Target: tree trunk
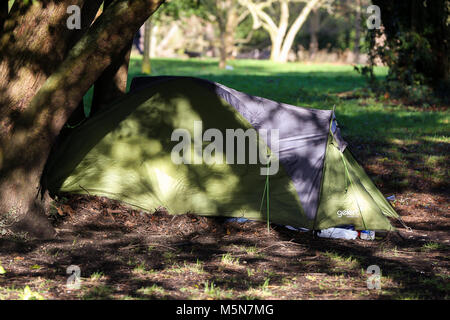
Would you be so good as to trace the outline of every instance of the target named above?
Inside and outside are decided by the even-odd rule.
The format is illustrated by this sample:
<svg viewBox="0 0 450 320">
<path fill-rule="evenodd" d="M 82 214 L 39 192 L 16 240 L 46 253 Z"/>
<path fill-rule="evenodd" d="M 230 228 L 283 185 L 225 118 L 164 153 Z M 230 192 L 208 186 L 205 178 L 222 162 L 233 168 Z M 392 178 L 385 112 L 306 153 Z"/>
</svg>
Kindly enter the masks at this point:
<svg viewBox="0 0 450 320">
<path fill-rule="evenodd" d="M 43 7 L 36 3 L 20 1 L 15 2 L 9 14 L 4 18 L 6 22 L 1 30 L 0 51 L 0 198 L 0 220 L 7 216 L 15 222 L 14 226 L 41 237 L 48 237 L 52 235 L 52 229 L 43 215 L 35 214 L 44 210 L 44 203 L 36 200 L 39 184 L 39 174 L 34 165 L 34 157 L 39 151 L 38 142 L 31 140 L 26 142 L 28 134 L 17 124 L 33 97 L 48 77 L 60 64 L 69 48 L 77 31 L 70 31 L 65 24 L 67 16 L 66 10 L 69 5 L 74 4 L 82 6 L 84 1 L 74 1 L 70 0 L 57 3 L 49 3 Z M 29 219 L 23 220 L 26 212 L 30 213 Z M 51 24 L 52 28 L 47 27 Z"/>
<path fill-rule="evenodd" d="M 217 16 L 217 22 L 219 30 L 219 37 L 220 41 L 219 50 L 219 68 L 221 69 L 225 69 L 227 61 L 227 42 L 226 38 L 227 28 L 227 13 L 226 11 L 221 9 L 222 8 L 217 8 L 216 12 Z"/>
<path fill-rule="evenodd" d="M 309 0 L 306 4 L 299 15 L 291 26 L 284 40 L 281 52 L 280 53 L 279 61 L 283 62 L 287 62 L 288 55 L 297 34 L 303 25 L 308 16 L 313 8 L 319 4 L 321 0 Z"/>
<path fill-rule="evenodd" d="M 15 115 L 21 113 L 28 105 L 33 97 L 50 75 L 60 64 L 74 45 L 89 28 L 102 1 L 100 0 L 79 1 L 66 0 L 56 4 L 52 2 L 42 8 L 38 4 L 34 4 L 30 1 L 26 6 L 23 1 L 15 1 L 8 17 L 7 26 L 0 35 L 0 129 L 0 135 L 7 134 L 13 128 Z M 73 4 L 78 5 L 82 8 L 81 13 L 81 30 L 69 30 L 66 25 L 67 13 L 67 7 Z"/>
<path fill-rule="evenodd" d="M 311 13 L 310 24 L 310 37 L 309 50 L 310 60 L 314 60 L 319 48 L 317 34 L 319 29 L 319 25 L 320 21 L 319 12 L 317 8 L 313 8 Z"/>
<path fill-rule="evenodd" d="M 41 237 L 51 237 L 54 232 L 44 215 L 44 205 L 38 196 L 41 174 L 53 142 L 71 113 L 77 106 L 89 88 L 111 63 L 118 60 L 140 26 L 161 4 L 162 0 L 144 0 L 140 1 L 114 1 L 76 44 L 67 57 L 57 68 L 51 62 L 62 60 L 68 39 L 61 36 L 66 30 L 65 24 L 67 3 L 62 1 L 56 4 L 52 1 L 42 9 L 38 3 L 30 5 L 30 10 L 23 16 L 17 15 L 18 28 L 14 30 L 16 42 L 12 46 L 8 39 L 12 34 L 4 33 L 1 40 L 2 48 L 7 53 L 0 64 L 0 107 L 1 125 L 0 140 L 0 214 L 13 216 L 14 227 L 26 231 L 31 235 Z M 64 30 L 55 34 L 49 25 L 53 25 L 55 18 Z M 20 47 L 34 50 L 32 55 L 18 55 Z M 70 0 L 70 5 L 78 1 Z"/>
<path fill-rule="evenodd" d="M 92 115 L 115 100 L 121 97 L 126 93 L 128 73 L 128 69 L 132 43 L 132 38 L 129 43 L 122 51 L 119 56 L 119 58 L 111 63 L 97 80 L 94 85 L 94 89 L 90 113 Z M 103 11 L 111 4 L 113 0 L 105 0 L 103 7 Z"/>
<path fill-rule="evenodd" d="M 237 26 L 238 28 L 239 20 L 238 13 L 236 8 L 236 4 L 230 1 L 226 10 L 218 10 L 217 14 L 219 14 L 217 18 L 219 27 L 220 39 L 220 46 L 219 50 L 220 54 L 219 68 L 223 69 L 226 67 L 228 59 L 232 58 L 232 55 L 235 44 L 235 33 Z"/>
<path fill-rule="evenodd" d="M 277 62 L 282 61 L 280 57 L 281 48 L 284 35 L 284 34 L 283 34 L 279 32 L 276 33 L 270 37 L 271 39 L 271 51 L 270 60 L 275 61 Z"/>
<path fill-rule="evenodd" d="M 354 50 L 353 50 L 355 58 L 354 59 L 354 63 L 358 64 L 359 63 L 360 51 L 361 29 L 361 0 L 356 0 L 356 7 L 355 28 L 355 37 Z"/>
<path fill-rule="evenodd" d="M 65 56 L 67 56 L 73 46 L 78 42 L 81 37 L 91 25 L 98 17 L 101 13 L 101 10 L 99 10 L 104 0 L 91 0 L 87 1 L 83 7 L 81 14 L 81 22 L 82 32 L 77 32 L 70 38 L 69 42 L 70 44 L 66 52 Z M 86 117 L 84 109 L 84 102 L 82 98 L 77 108 L 73 111 L 68 120 L 67 124 L 71 126 L 75 126 L 82 122 Z M 91 108 L 92 110 L 92 103 Z"/>
<path fill-rule="evenodd" d="M 281 56 L 283 41 L 285 37 L 288 28 L 289 18 L 289 12 L 288 1 L 282 0 L 280 4 L 280 19 L 278 27 L 275 33 L 271 38 L 272 41 L 271 60 L 276 61 L 283 61 Z"/>
<path fill-rule="evenodd" d="M 157 37 L 159 26 L 153 23 L 151 31 L 150 48 L 149 52 L 150 50 L 149 56 L 150 54 L 150 59 L 156 57 L 157 53 L 157 49 L 158 45 L 157 41 Z"/>
<path fill-rule="evenodd" d="M 225 69 L 227 62 L 226 42 L 225 37 L 225 31 L 220 30 L 220 44 L 219 51 L 220 55 L 219 60 L 219 68 L 221 69 Z"/>
<path fill-rule="evenodd" d="M 145 74 L 150 74 L 151 72 L 150 53 L 151 33 L 152 27 L 151 22 L 151 18 L 150 18 L 145 22 L 144 33 L 144 40 L 143 59 L 141 72 Z"/>
<path fill-rule="evenodd" d="M 409 69 L 424 75 L 426 84 L 430 85 L 439 91 L 448 96 L 450 81 L 449 77 L 450 71 L 450 46 L 448 41 L 444 41 L 450 33 L 450 25 L 448 24 L 449 8 L 447 0 L 421 1 L 417 0 L 411 1 L 403 1 L 373 0 L 372 2 L 381 8 L 381 18 L 384 28 L 388 44 L 397 41 L 399 34 L 407 34 L 413 31 L 418 33 L 419 36 L 425 38 L 429 44 L 430 54 L 426 57 L 419 59 L 414 59 L 414 63 L 410 62 L 411 58 L 407 50 L 399 49 L 396 53 L 398 56 L 398 65 Z M 424 58 L 429 60 L 424 63 Z"/>
<path fill-rule="evenodd" d="M 30 0 L 27 5 L 24 1 L 15 1 L 7 20 L 6 27 L 1 34 L 0 47 L 0 128 L 9 131 L 13 123 L 13 113 L 19 113 L 23 111 L 48 77 L 61 63 L 70 47 L 71 40 L 77 32 L 67 29 L 66 23 L 67 15 L 66 10 L 69 5 L 73 4 L 81 6 L 84 1 L 66 0 L 56 4 L 52 2 L 42 8 L 37 4 L 33 4 Z M 49 28 L 50 23 L 53 27 Z"/>
</svg>

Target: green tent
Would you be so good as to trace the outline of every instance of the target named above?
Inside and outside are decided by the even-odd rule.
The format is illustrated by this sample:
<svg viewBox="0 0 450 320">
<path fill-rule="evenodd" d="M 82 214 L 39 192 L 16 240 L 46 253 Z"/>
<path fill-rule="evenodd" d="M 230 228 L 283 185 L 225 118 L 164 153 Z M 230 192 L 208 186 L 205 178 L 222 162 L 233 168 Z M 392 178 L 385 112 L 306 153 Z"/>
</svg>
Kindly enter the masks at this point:
<svg viewBox="0 0 450 320">
<path fill-rule="evenodd" d="M 245 94 L 219 84 L 196 78 L 184 77 L 143 77 L 133 79 L 130 93 L 61 136 L 52 151 L 43 174 L 42 185 L 52 194 L 64 192 L 105 196 L 150 211 L 163 206 L 172 214 L 192 213 L 211 216 L 241 217 L 316 230 L 343 225 L 352 225 L 358 230 L 394 230 L 387 217 L 399 217 L 351 154 L 341 136 L 333 111 L 304 108 L 285 104 Z M 258 149 L 257 162 L 252 145 L 253 141 Z"/>
</svg>

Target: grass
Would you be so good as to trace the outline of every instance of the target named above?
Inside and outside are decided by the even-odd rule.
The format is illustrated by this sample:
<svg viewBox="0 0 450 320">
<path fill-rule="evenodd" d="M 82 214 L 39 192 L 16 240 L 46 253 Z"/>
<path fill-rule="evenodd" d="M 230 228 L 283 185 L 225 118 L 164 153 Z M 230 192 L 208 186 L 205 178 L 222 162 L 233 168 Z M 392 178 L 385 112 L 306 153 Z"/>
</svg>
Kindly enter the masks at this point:
<svg viewBox="0 0 450 320">
<path fill-rule="evenodd" d="M 204 293 L 207 297 L 207 299 L 231 299 L 233 298 L 233 294 L 232 290 L 225 290 L 220 288 L 212 281 L 206 280 L 203 285 L 204 287 Z"/>
<path fill-rule="evenodd" d="M 331 263 L 337 267 L 351 269 L 353 269 L 359 266 L 358 262 L 352 255 L 348 255 L 347 257 L 340 255 L 338 253 L 326 251 L 324 254 L 325 257 L 329 258 Z"/>
<path fill-rule="evenodd" d="M 25 286 L 25 287 L 19 294 L 19 299 L 22 300 L 44 300 L 44 298 L 39 292 L 31 290 L 29 286 Z"/>
<path fill-rule="evenodd" d="M 431 242 L 431 241 L 424 244 L 421 249 L 424 251 L 432 251 L 447 250 L 448 248 L 449 247 L 444 244 L 435 242 Z"/>
<path fill-rule="evenodd" d="M 82 299 L 87 300 L 100 300 L 111 299 L 114 291 L 114 289 L 107 285 L 99 285 L 89 289 L 82 297 Z"/>
<path fill-rule="evenodd" d="M 160 297 L 165 295 L 166 293 L 165 289 L 155 284 L 149 287 L 143 287 L 136 291 L 138 293 L 149 296 L 158 296 Z"/>
<path fill-rule="evenodd" d="M 223 254 L 221 258 L 221 263 L 225 265 L 230 265 L 239 266 L 239 258 L 234 257 L 229 253 L 225 253 L 227 254 Z"/>
<path fill-rule="evenodd" d="M 191 263 L 187 263 L 185 260 L 183 265 L 174 264 L 169 270 L 172 272 L 180 274 L 204 274 L 203 263 L 198 258 L 195 264 Z"/>
<path fill-rule="evenodd" d="M 105 277 L 104 273 L 102 272 L 95 272 L 91 274 L 90 279 L 91 281 L 96 282 L 104 279 Z"/>
</svg>

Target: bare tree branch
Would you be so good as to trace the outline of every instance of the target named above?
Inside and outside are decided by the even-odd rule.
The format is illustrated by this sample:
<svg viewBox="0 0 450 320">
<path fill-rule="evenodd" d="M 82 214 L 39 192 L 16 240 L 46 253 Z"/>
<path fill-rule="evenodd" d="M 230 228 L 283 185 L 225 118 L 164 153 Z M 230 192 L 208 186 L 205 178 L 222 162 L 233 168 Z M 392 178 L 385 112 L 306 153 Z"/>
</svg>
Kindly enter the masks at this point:
<svg viewBox="0 0 450 320">
<path fill-rule="evenodd" d="M 253 20 L 253 28 L 256 29 L 262 26 L 269 34 L 272 42 L 271 55 L 271 59 L 277 61 L 287 61 L 287 57 L 296 35 L 303 25 L 312 9 L 325 1 L 329 2 L 334 0 L 267 0 L 263 1 L 253 0 L 239 0 L 242 5 L 247 7 L 249 10 Z M 289 26 L 289 4 L 295 2 L 305 2 L 305 5 L 290 27 Z M 276 1 L 280 5 L 278 25 L 265 9 L 270 8 Z"/>
<path fill-rule="evenodd" d="M 291 26 L 284 40 L 283 46 L 281 50 L 280 57 L 280 61 L 287 61 L 288 53 L 291 48 L 294 41 L 296 35 L 299 31 L 303 25 L 311 11 L 315 7 L 319 5 L 322 0 L 309 0 L 299 15 Z"/>
</svg>

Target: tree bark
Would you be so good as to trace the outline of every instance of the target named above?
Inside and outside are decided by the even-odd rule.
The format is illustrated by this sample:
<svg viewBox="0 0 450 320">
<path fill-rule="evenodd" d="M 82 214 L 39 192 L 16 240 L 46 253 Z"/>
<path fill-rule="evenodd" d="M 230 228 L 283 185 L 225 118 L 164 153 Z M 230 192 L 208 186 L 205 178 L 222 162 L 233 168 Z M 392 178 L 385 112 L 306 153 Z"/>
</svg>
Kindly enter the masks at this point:
<svg viewBox="0 0 450 320">
<path fill-rule="evenodd" d="M 354 61 L 354 62 L 358 64 L 359 63 L 360 51 L 361 30 L 361 0 L 356 0 L 356 7 L 355 28 L 355 38 L 354 49 L 353 51 L 355 56 Z"/>
<path fill-rule="evenodd" d="M 157 38 L 156 36 L 158 32 L 159 26 L 156 24 L 152 24 L 151 32 L 150 47 L 150 54 L 149 52 L 150 59 L 156 57 L 157 47 L 158 47 L 157 42 Z M 170 31 L 169 32 L 170 34 Z M 169 37 L 169 34 L 168 35 Z"/>
<path fill-rule="evenodd" d="M 49 76 L 62 61 L 70 45 L 69 39 L 77 32 L 66 28 L 67 6 L 74 4 L 81 6 L 85 1 L 67 1 L 56 3 L 48 1 L 41 7 L 39 3 L 16 1 L 7 16 L 0 37 L 0 190 L 0 219 L 6 215 L 12 216 L 17 226 L 23 225 L 23 230 L 31 232 L 35 229 L 38 236 L 46 237 L 51 235 L 51 229 L 47 220 L 41 215 L 30 216 L 30 221 L 23 221 L 23 213 L 28 211 L 32 214 L 43 210 L 43 203 L 34 200 L 37 193 L 38 181 L 37 175 L 31 158 L 36 151 L 31 141 L 25 145 L 24 140 L 26 135 L 23 131 L 15 132 L 16 123 L 21 119 L 21 115 L 26 109 L 32 98 Z M 32 228 L 30 224 L 31 220 L 37 228 Z"/>
<path fill-rule="evenodd" d="M 287 0 L 282 0 L 280 4 L 280 18 L 278 27 L 275 34 L 272 37 L 272 41 L 271 60 L 276 61 L 282 62 L 281 54 L 282 50 L 282 47 L 285 35 L 288 28 L 289 18 L 289 9 Z"/>
<path fill-rule="evenodd" d="M 244 11 L 239 17 L 238 10 L 238 1 L 234 0 L 213 0 L 215 1 L 207 6 L 211 14 L 215 16 L 219 31 L 219 37 L 220 41 L 219 48 L 219 68 L 224 69 L 227 64 L 227 60 L 231 58 L 236 44 L 235 37 L 235 33 L 238 26 L 247 15 Z"/>
<path fill-rule="evenodd" d="M 144 29 L 144 43 L 143 56 L 143 60 L 141 70 L 142 73 L 146 74 L 150 74 L 151 72 L 150 52 L 151 36 L 151 31 L 152 27 L 151 22 L 151 18 L 150 18 L 145 22 Z"/>
<path fill-rule="evenodd" d="M 34 4 L 30 1 L 26 6 L 24 1 L 15 1 L 7 20 L 4 30 L 0 37 L 0 134 L 6 134 L 14 126 L 14 118 L 22 112 L 28 105 L 33 97 L 50 75 L 60 64 L 74 45 L 86 31 L 92 22 L 102 1 L 98 0 L 67 0 L 57 3 L 48 0 L 42 9 L 38 3 Z M 74 4 L 81 7 L 81 30 L 69 30 L 66 25 L 68 15 L 66 11 L 68 6 Z"/>
<path fill-rule="evenodd" d="M 41 8 L 39 4 L 33 4 L 30 0 L 28 4 L 23 1 L 15 1 L 7 20 L 0 41 L 0 128 L 9 130 L 12 125 L 11 113 L 19 113 L 24 110 L 44 82 L 63 60 L 69 48 L 70 43 L 69 39 L 77 32 L 67 29 L 66 23 L 67 15 L 66 10 L 69 5 L 73 4 L 81 6 L 84 1 L 76 0 L 66 0 L 56 3 L 48 1 L 47 5 Z"/>
<path fill-rule="evenodd" d="M 227 61 L 227 54 L 226 49 L 227 51 L 226 44 L 225 34 L 226 32 L 224 23 L 219 18 L 219 31 L 220 43 L 219 52 L 220 56 L 219 57 L 219 68 L 221 69 L 225 69 Z"/>
<path fill-rule="evenodd" d="M 94 88 L 92 101 L 90 115 L 94 114 L 104 107 L 108 105 L 113 101 L 126 94 L 128 74 L 128 69 L 132 43 L 132 38 L 128 44 L 121 52 L 118 59 L 112 62 L 104 71 L 94 84 Z M 104 11 L 114 0 L 106 0 L 103 6 Z"/>
<path fill-rule="evenodd" d="M 310 24 L 310 37 L 309 50 L 310 60 L 314 60 L 319 48 L 318 39 L 317 35 L 319 28 L 320 19 L 319 12 L 317 8 L 313 8 L 311 13 Z"/>
<path fill-rule="evenodd" d="M 223 9 L 225 3 L 222 3 L 222 6 L 217 6 L 216 10 L 217 20 L 219 31 L 220 44 L 219 49 L 219 69 L 225 69 L 227 63 L 229 48 L 229 39 L 230 35 L 229 34 L 230 30 L 227 30 L 230 28 L 229 21 L 229 17 L 233 9 L 228 7 Z M 232 29 L 231 32 L 235 32 Z"/>
<path fill-rule="evenodd" d="M 82 9 L 81 16 L 81 25 L 82 31 L 76 33 L 70 38 L 69 42 L 69 46 L 66 55 L 66 57 L 71 48 L 75 45 L 90 26 L 98 17 L 100 13 L 100 7 L 104 0 L 90 0 L 85 3 Z M 84 102 L 82 98 L 77 108 L 73 111 L 68 120 L 67 124 L 71 126 L 75 126 L 82 122 L 86 117 L 84 109 Z M 92 103 L 91 106 L 92 109 Z"/>
<path fill-rule="evenodd" d="M 41 174 L 52 145 L 65 122 L 82 99 L 87 90 L 111 63 L 118 60 L 137 30 L 164 0 L 143 0 L 141 1 L 115 1 L 107 8 L 102 16 L 93 24 L 72 49 L 67 57 L 57 68 L 48 65 L 49 60 L 63 57 L 66 45 L 61 44 L 61 35 L 57 37 L 47 31 L 52 24 L 50 19 L 58 18 L 58 22 L 65 28 L 65 11 L 68 5 L 62 1 L 57 4 L 50 2 L 46 8 L 40 8 L 38 4 L 31 4 L 33 9 L 23 16 L 18 15 L 17 23 L 23 23 L 16 33 L 17 42 L 30 41 L 35 51 L 28 59 L 35 63 L 24 70 L 20 67 L 24 54 L 14 56 L 20 46 L 14 45 L 0 64 L 0 98 L 2 129 L 0 133 L 0 214 L 9 213 L 15 215 L 15 227 L 28 232 L 31 236 L 50 237 L 55 233 L 43 214 L 44 208 L 42 201 L 37 197 L 40 186 Z M 9 45 L 2 36 L 3 49 Z M 21 72 L 32 77 L 31 84 Z M 20 71 L 19 75 L 12 73 L 13 67 Z M 34 77 L 32 72 L 36 72 L 42 76 Z M 14 91 L 8 85 L 8 80 L 13 85 Z M 77 1 L 70 0 L 70 5 Z M 21 47 L 30 48 L 29 44 Z M 34 92 L 28 94 L 29 89 Z M 29 18 L 31 22 L 23 19 Z M 36 64 L 36 70 L 32 68 Z"/>
<path fill-rule="evenodd" d="M 309 0 L 299 15 L 291 26 L 284 40 L 281 52 L 280 53 L 279 61 L 283 62 L 287 62 L 288 55 L 297 34 L 303 25 L 312 9 L 317 6 L 322 0 Z"/>
</svg>

